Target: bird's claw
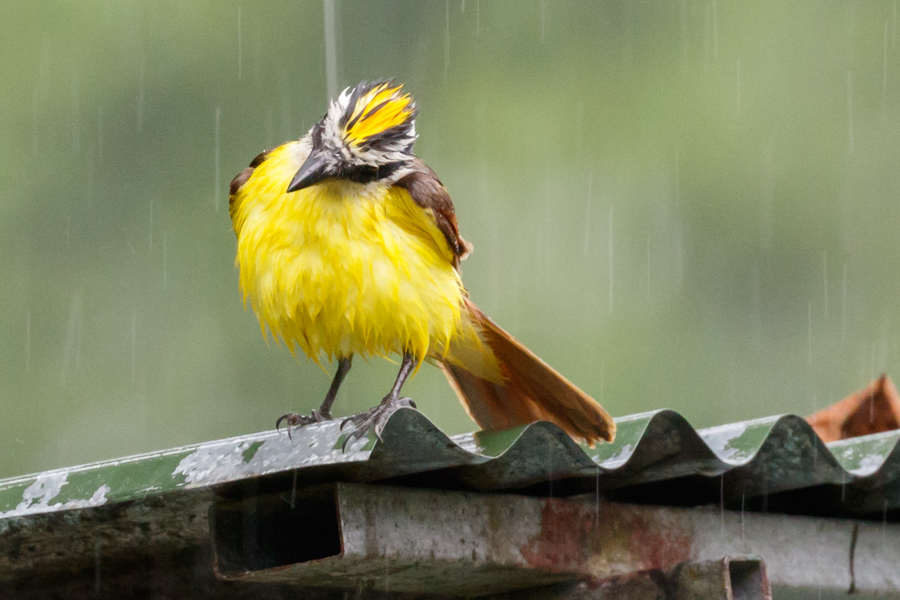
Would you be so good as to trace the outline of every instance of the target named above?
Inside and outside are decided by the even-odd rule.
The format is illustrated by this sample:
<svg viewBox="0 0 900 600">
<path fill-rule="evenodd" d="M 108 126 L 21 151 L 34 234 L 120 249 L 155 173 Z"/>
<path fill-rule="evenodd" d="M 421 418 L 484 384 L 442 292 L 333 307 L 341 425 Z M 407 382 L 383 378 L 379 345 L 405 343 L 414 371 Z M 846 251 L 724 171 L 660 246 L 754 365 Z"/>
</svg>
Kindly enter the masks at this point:
<svg viewBox="0 0 900 600">
<path fill-rule="evenodd" d="M 322 411 L 312 410 L 310 415 L 303 415 L 296 413 L 287 413 L 278 418 L 276 422 L 276 430 L 279 430 L 283 421 L 287 426 L 286 430 L 289 438 L 292 440 L 292 428 L 327 421 L 333 418 L 329 411 Z"/>
<path fill-rule="evenodd" d="M 344 419 L 340 426 L 341 432 L 347 424 L 351 423 L 354 427 L 353 431 L 346 438 L 342 446 L 342 451 L 346 451 L 346 446 L 354 440 L 363 438 L 370 430 L 374 432 L 378 440 L 382 442 L 381 433 L 390 417 L 395 411 L 401 408 L 411 408 L 416 409 L 416 403 L 407 397 L 400 398 L 388 396 L 378 405 L 368 410 Z"/>
</svg>

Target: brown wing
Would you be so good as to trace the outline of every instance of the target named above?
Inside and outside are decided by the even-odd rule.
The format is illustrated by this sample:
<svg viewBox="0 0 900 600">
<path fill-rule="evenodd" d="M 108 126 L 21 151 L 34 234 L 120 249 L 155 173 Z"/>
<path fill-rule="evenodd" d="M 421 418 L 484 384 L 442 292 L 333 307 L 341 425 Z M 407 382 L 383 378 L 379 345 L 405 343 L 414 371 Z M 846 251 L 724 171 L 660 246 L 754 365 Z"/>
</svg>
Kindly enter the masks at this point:
<svg viewBox="0 0 900 600">
<path fill-rule="evenodd" d="M 415 159 L 413 166 L 414 171 L 401 179 L 394 185 L 406 189 L 415 203 L 422 208 L 430 211 L 438 228 L 444 235 L 450 248 L 454 254 L 454 266 L 458 267 L 459 261 L 464 260 L 472 250 L 472 246 L 460 236 L 454 208 L 448 192 L 432 169 L 419 159 Z"/>
<path fill-rule="evenodd" d="M 235 206 L 234 205 L 237 194 L 240 189 L 250 178 L 256 167 L 266 160 L 269 150 L 266 150 L 255 157 L 248 167 L 241 171 L 238 175 L 234 177 L 230 184 L 229 211 L 231 218 L 234 219 Z"/>
</svg>

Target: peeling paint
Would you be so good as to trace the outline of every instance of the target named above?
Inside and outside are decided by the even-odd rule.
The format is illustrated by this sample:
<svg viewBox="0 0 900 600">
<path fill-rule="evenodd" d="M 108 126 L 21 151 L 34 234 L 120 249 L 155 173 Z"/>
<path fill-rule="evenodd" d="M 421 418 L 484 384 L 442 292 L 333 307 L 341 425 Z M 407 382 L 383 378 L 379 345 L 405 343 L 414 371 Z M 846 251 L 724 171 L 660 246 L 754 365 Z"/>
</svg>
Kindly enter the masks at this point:
<svg viewBox="0 0 900 600">
<path fill-rule="evenodd" d="M 260 441 L 256 441 L 251 443 L 247 449 L 243 453 L 243 458 L 245 463 L 250 461 L 254 457 L 259 448 L 265 443 Z"/>
<path fill-rule="evenodd" d="M 345 453 L 341 450 L 343 435 L 340 430 L 340 422 L 336 420 L 295 429 L 290 437 L 284 432 L 270 432 L 201 445 L 181 460 L 173 472 L 173 476 L 182 475 L 188 487 L 217 484 L 238 479 L 301 468 L 366 460 L 370 453 L 359 449 L 370 441 L 366 438 L 354 442 Z"/>
<path fill-rule="evenodd" d="M 71 499 L 65 502 L 52 503 L 68 482 L 66 472 L 54 471 L 36 477 L 35 481 L 24 490 L 21 501 L 14 509 L 0 513 L 0 518 L 14 517 L 36 512 L 51 512 L 63 510 L 100 506 L 107 502 L 107 494 L 112 490 L 109 486 L 104 484 L 97 488 L 90 497 L 82 499 Z"/>
<path fill-rule="evenodd" d="M 752 459 L 760 446 L 759 440 L 770 432 L 779 417 L 772 417 L 763 419 L 719 426 L 705 429 L 699 431 L 703 440 L 717 455 L 722 460 L 736 464 L 740 464 Z M 763 435 L 759 436 L 762 429 Z"/>
<path fill-rule="evenodd" d="M 853 438 L 832 443 L 829 447 L 841 464 L 843 468 L 857 476 L 867 476 L 876 472 L 893 453 L 900 453 L 900 431 L 891 431 L 872 435 L 861 438 Z"/>
<path fill-rule="evenodd" d="M 600 463 L 600 466 L 608 470 L 612 470 L 617 468 L 626 463 L 633 453 L 634 449 L 633 444 L 625 444 L 619 451 L 618 453 Z"/>
<path fill-rule="evenodd" d="M 900 509 L 900 432 L 888 432 L 822 445 L 806 422 L 794 416 L 773 417 L 695 431 L 680 414 L 666 410 L 620 418 L 617 442 L 590 449 L 576 444 L 557 426 L 542 422 L 505 431 L 447 436 L 417 411 L 403 409 L 394 414 L 382 433 L 383 442 L 375 443 L 374 436 L 356 440 L 344 452 L 339 420 L 293 429 L 291 439 L 283 432 L 270 431 L 0 481 L 0 518 L 127 501 L 272 475 L 296 473 L 300 486 L 307 480 L 375 481 L 393 477 L 414 476 L 420 484 L 432 479 L 443 487 L 484 491 L 510 489 L 558 479 L 582 480 L 584 489 L 612 490 L 688 476 L 723 477 L 722 495 L 731 499 L 824 485 L 847 485 L 838 512 Z M 713 485 L 710 496 L 698 500 L 719 503 L 720 485 Z M 880 490 L 877 499 L 868 492 Z"/>
</svg>

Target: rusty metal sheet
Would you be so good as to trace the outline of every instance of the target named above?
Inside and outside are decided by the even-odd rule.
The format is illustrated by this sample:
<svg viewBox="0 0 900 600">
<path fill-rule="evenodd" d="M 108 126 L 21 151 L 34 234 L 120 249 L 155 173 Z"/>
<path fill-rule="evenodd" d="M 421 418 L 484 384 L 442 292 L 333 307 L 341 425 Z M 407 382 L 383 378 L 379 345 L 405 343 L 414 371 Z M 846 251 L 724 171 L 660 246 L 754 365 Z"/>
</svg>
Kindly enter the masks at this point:
<svg viewBox="0 0 900 600">
<path fill-rule="evenodd" d="M 765 562 L 758 557 L 738 555 L 715 560 L 681 563 L 669 571 L 657 569 L 632 573 L 599 581 L 587 580 L 572 584 L 562 584 L 489 596 L 489 600 L 585 600 L 772 600 L 772 591 L 766 572 Z"/>
<path fill-rule="evenodd" d="M 666 573 L 675 598 L 769 598 L 768 585 L 826 591 L 896 594 L 900 591 L 900 525 L 779 515 L 744 515 L 731 511 L 642 506 L 595 502 L 592 497 L 558 498 L 415 489 L 393 486 L 338 484 L 299 491 L 292 499 L 290 491 L 214 504 L 212 515 L 216 575 L 222 580 L 406 592 L 423 592 L 465 596 L 502 592 L 556 582 L 587 580 L 596 584 L 639 573 Z M 767 574 L 752 557 L 762 557 L 768 565 Z"/>
<path fill-rule="evenodd" d="M 860 548 L 878 545 L 880 526 L 898 521 L 900 502 L 900 431 L 891 431 L 824 445 L 800 417 L 781 416 L 695 431 L 678 413 L 666 410 L 619 418 L 617 442 L 590 448 L 576 444 L 559 427 L 543 422 L 499 432 L 447 436 L 418 411 L 400 410 L 390 419 L 379 442 L 370 435 L 341 450 L 345 437 L 336 421 L 297 429 L 291 440 L 283 433 L 271 431 L 9 479 L 0 480 L 0 583 L 94 567 L 100 549 L 105 560 L 127 560 L 139 553 L 200 549 L 209 542 L 208 508 L 218 499 L 236 499 L 333 482 L 387 482 L 425 488 L 562 496 L 583 495 L 617 501 L 691 506 L 712 504 L 730 516 L 742 510 L 832 516 L 865 516 L 872 521 L 872 532 L 860 536 Z"/>
<path fill-rule="evenodd" d="M 271 431 L 0 481 L 0 535 L 11 518 L 91 507 L 173 493 L 212 489 L 224 494 L 250 484 L 273 488 L 333 481 L 374 481 L 395 479 L 421 486 L 489 491 L 521 488 L 551 481 L 568 481 L 570 491 L 596 490 L 611 494 L 675 481 L 692 483 L 698 493 L 681 503 L 736 502 L 755 497 L 780 497 L 798 490 L 811 490 L 829 500 L 832 512 L 852 514 L 889 512 L 900 507 L 900 430 L 824 444 L 800 416 L 780 416 L 697 430 L 676 412 L 665 410 L 619 418 L 616 442 L 589 448 L 575 443 L 557 426 L 543 422 L 499 432 L 447 436 L 418 411 L 403 409 L 391 418 L 379 442 L 372 436 L 358 440 L 341 450 L 345 437 L 336 421 L 297 429 L 291 439 L 282 433 Z"/>
</svg>

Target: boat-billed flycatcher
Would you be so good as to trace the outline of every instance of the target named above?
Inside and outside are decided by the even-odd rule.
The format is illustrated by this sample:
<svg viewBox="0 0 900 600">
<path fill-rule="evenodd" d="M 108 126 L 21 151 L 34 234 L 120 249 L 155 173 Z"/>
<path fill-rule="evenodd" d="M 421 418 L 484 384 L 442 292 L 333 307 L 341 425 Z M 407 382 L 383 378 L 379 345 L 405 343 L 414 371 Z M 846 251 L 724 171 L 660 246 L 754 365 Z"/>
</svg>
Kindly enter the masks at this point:
<svg viewBox="0 0 900 600">
<path fill-rule="evenodd" d="M 551 368 L 482 313 L 470 300 L 460 278 L 459 265 L 472 248 L 460 235 L 450 196 L 434 172 L 412 153 L 417 109 L 411 97 L 391 81 L 380 81 L 349 88 L 331 103 L 324 117 L 305 136 L 258 155 L 230 184 L 230 212 L 237 238 L 237 259 L 241 289 L 257 313 L 264 335 L 267 328 L 292 349 L 298 347 L 313 361 L 337 359 L 337 372 L 320 408 L 309 415 L 290 413 L 277 420 L 291 427 L 331 419 L 332 404 L 355 355 L 403 356 L 396 383 L 378 406 L 348 419 L 356 426 L 348 441 L 372 429 L 378 434 L 395 408 L 414 405 L 410 399 L 400 397 L 401 386 L 425 359 L 441 367 L 471 417 L 486 431 L 542 420 L 554 422 L 575 438 L 590 443 L 613 439 L 616 425 L 601 406 Z"/>
</svg>

